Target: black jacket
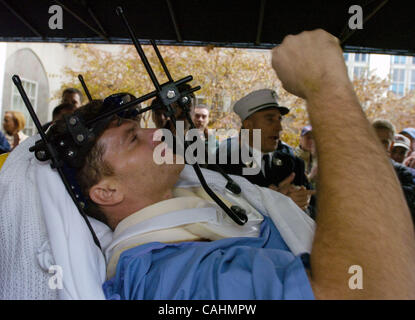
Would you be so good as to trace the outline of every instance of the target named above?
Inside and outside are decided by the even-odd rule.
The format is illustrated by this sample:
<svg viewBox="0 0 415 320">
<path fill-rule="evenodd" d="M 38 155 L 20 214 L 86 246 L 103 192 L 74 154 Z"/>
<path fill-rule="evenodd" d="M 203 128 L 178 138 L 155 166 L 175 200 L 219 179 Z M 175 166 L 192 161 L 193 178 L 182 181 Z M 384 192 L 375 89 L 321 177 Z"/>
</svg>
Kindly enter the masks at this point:
<svg viewBox="0 0 415 320">
<path fill-rule="evenodd" d="M 235 164 L 231 164 L 231 139 L 226 140 L 227 146 L 227 156 L 225 164 L 219 164 L 219 153 L 216 154 L 216 162 L 226 173 L 236 175 L 243 176 L 251 182 L 260 186 L 267 187 L 272 184 L 277 185 L 286 178 L 293 172 L 295 172 L 295 176 L 293 184 L 300 186 L 304 186 L 309 190 L 311 186 L 305 174 L 305 166 L 303 160 L 295 156 L 292 148 L 284 143 L 280 142 L 277 149 L 272 155 L 271 164 L 271 168 L 269 171 L 269 175 L 265 177 L 261 170 L 257 175 L 243 175 L 243 168 L 248 168 L 252 166 L 252 163 L 242 163 L 241 148 L 239 148 L 239 162 Z M 214 166 L 208 168 L 215 170 Z"/>
<path fill-rule="evenodd" d="M 252 183 L 264 187 L 268 187 L 272 184 L 276 186 L 293 172 L 295 172 L 295 176 L 293 184 L 299 186 L 304 186 L 308 189 L 313 189 L 305 174 L 305 165 L 303 160 L 296 156 L 295 156 L 292 148 L 286 144 L 280 141 L 276 151 L 273 152 L 271 162 L 271 168 L 268 176 L 264 176 L 261 170 L 257 175 L 243 175 L 243 168 L 249 168 L 253 163 L 242 163 L 241 148 L 239 148 L 239 163 L 233 164 L 231 162 L 231 139 L 229 139 L 224 143 L 227 143 L 227 160 L 225 164 L 219 164 L 219 151 L 216 155 L 216 163 L 228 174 L 243 176 Z M 315 206 L 316 201 L 313 195 L 308 210 L 310 215 L 313 219 L 316 213 Z M 208 166 L 209 169 L 218 171 L 214 166 Z"/>
<path fill-rule="evenodd" d="M 412 173 L 410 169 L 403 165 L 392 160 L 391 161 L 400 182 L 409 208 L 412 216 L 413 221 L 415 224 L 415 177 Z"/>
</svg>

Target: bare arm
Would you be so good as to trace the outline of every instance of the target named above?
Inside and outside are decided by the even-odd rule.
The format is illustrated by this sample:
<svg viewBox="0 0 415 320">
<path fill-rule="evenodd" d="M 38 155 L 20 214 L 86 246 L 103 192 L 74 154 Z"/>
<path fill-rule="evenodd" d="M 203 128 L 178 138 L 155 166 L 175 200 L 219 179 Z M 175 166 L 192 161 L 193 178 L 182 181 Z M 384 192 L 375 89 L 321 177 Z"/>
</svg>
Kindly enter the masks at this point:
<svg viewBox="0 0 415 320">
<path fill-rule="evenodd" d="M 336 38 L 321 30 L 317 30 L 287 37 L 281 45 L 273 50 L 273 66 L 286 89 L 292 93 L 306 99 L 309 114 L 317 149 L 319 165 L 318 208 L 317 227 L 311 257 L 311 282 L 316 298 L 325 299 L 415 299 L 415 238 L 411 217 L 398 181 L 393 169 L 362 110 L 348 77 L 341 49 Z M 360 265 L 363 270 L 363 290 L 351 290 L 347 284 L 351 275 L 348 271 L 351 265 Z"/>
</svg>

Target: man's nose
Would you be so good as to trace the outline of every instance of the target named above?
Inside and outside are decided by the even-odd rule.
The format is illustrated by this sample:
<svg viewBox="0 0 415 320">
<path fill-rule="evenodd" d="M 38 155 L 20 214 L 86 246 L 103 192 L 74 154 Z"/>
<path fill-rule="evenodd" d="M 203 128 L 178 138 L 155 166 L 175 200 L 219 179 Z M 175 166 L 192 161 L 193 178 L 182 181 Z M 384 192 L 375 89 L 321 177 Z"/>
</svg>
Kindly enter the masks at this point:
<svg viewBox="0 0 415 320">
<path fill-rule="evenodd" d="M 282 125 L 280 120 L 277 120 L 275 124 L 275 127 L 278 132 L 282 131 Z"/>
</svg>

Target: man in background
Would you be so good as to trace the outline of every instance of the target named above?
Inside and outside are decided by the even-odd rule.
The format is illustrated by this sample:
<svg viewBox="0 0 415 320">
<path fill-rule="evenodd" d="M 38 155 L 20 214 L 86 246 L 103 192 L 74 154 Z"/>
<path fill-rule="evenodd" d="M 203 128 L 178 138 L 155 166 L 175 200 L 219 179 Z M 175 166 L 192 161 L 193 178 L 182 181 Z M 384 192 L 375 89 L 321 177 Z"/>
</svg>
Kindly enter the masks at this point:
<svg viewBox="0 0 415 320">
<path fill-rule="evenodd" d="M 211 154 L 215 154 L 216 150 L 219 145 L 218 140 L 214 137 L 208 133 L 209 115 L 209 107 L 203 104 L 198 104 L 195 108 L 192 116 L 192 120 L 196 128 L 199 130 L 202 141 L 205 141 L 205 151 Z M 215 142 L 214 144 L 212 143 L 209 144 L 209 140 L 214 140 Z"/>
<path fill-rule="evenodd" d="M 317 161 L 314 141 L 312 133 L 312 127 L 309 125 L 302 128 L 300 136 L 299 146 L 295 150 L 295 155 L 303 160 L 305 164 L 305 171 L 308 179 L 314 186 L 315 182 L 314 179 L 316 178 L 317 170 Z"/>
<path fill-rule="evenodd" d="M 405 136 L 401 134 L 395 134 L 394 139 L 394 141 L 390 151 L 390 157 L 395 161 L 402 164 L 408 154 L 410 150 L 410 145 L 411 143 L 409 139 Z"/>
<path fill-rule="evenodd" d="M 410 140 L 410 149 L 408 153 L 407 157 L 404 161 L 403 164 L 411 168 L 415 168 L 415 128 L 406 128 L 399 132 Z"/>
<path fill-rule="evenodd" d="M 73 104 L 76 108 L 79 108 L 82 104 L 83 100 L 83 96 L 79 89 L 73 88 L 68 88 L 63 91 L 62 96 L 61 102 L 64 103 L 69 103 Z"/>
<path fill-rule="evenodd" d="M 280 134 L 282 127 L 281 123 L 282 117 L 288 113 L 289 109 L 283 106 L 279 105 L 277 95 L 275 91 L 270 89 L 262 89 L 250 93 L 235 103 L 233 110 L 240 118 L 242 122 L 241 129 L 245 129 L 249 130 L 249 146 L 238 137 L 231 138 L 221 143 L 217 153 L 217 163 L 227 174 L 231 174 L 243 176 L 251 182 L 263 187 L 269 187 L 288 196 L 303 210 L 307 210 L 310 203 L 310 198 L 314 191 L 310 189 L 310 185 L 305 174 L 304 162 L 294 155 L 292 151 L 287 151 L 279 150 Z M 252 157 L 254 149 L 253 135 L 254 130 L 261 130 L 261 143 L 258 150 L 261 154 L 261 159 L 254 159 L 253 161 L 245 163 L 242 156 L 243 148 L 248 149 Z M 243 168 L 254 168 L 260 167 L 259 173 L 252 175 L 243 175 Z M 226 163 L 222 164 L 220 157 L 226 151 Z M 232 158 L 240 159 L 238 163 L 232 163 Z M 237 152 L 240 157 L 235 157 Z"/>
<path fill-rule="evenodd" d="M 414 177 L 410 169 L 403 165 L 394 161 L 395 160 L 391 159 L 391 163 L 395 170 L 397 176 L 399 180 L 409 208 L 411 212 L 413 219 L 415 219 L 415 184 Z M 378 119 L 373 122 L 372 125 L 375 131 L 387 154 L 390 156 L 389 150 L 390 152 L 394 139 L 395 129 L 393 125 L 390 121 L 382 119 Z"/>
</svg>

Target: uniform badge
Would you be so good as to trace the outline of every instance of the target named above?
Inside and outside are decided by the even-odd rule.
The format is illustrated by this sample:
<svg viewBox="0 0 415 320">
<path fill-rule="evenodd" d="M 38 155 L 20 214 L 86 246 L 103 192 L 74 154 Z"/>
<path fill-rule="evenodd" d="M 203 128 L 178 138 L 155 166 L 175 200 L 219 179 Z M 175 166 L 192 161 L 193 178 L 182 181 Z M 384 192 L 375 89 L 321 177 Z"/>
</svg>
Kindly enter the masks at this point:
<svg viewBox="0 0 415 320">
<path fill-rule="evenodd" d="M 253 160 L 252 162 L 248 162 L 244 163 L 245 166 L 249 168 L 256 168 L 257 166 L 257 165 Z"/>
<path fill-rule="evenodd" d="M 282 160 L 278 158 L 273 158 L 272 163 L 276 166 L 282 166 L 283 164 Z"/>
</svg>

